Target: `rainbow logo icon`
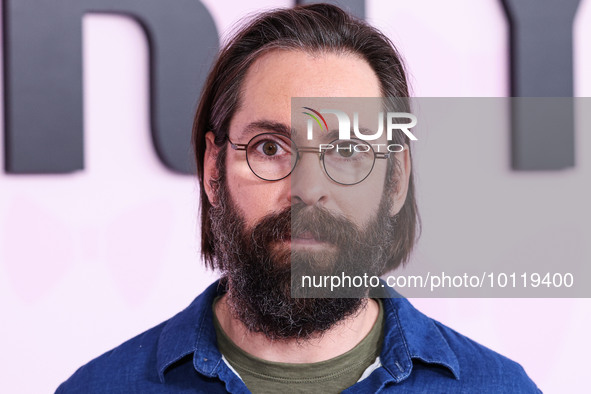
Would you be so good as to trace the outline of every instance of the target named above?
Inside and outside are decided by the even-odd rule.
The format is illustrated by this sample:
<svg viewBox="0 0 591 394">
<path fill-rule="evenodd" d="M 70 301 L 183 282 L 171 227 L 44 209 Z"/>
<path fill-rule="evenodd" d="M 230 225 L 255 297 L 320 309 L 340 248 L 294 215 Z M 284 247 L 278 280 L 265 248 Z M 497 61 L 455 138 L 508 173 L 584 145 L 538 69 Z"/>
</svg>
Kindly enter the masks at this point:
<svg viewBox="0 0 591 394">
<path fill-rule="evenodd" d="M 318 124 L 322 130 L 324 124 L 324 130 L 328 132 L 328 128 L 327 123 L 323 116 L 317 111 L 311 108 L 307 107 L 302 107 L 305 109 L 311 112 L 303 112 L 303 114 L 305 114 L 309 116 L 315 120 Z"/>
</svg>

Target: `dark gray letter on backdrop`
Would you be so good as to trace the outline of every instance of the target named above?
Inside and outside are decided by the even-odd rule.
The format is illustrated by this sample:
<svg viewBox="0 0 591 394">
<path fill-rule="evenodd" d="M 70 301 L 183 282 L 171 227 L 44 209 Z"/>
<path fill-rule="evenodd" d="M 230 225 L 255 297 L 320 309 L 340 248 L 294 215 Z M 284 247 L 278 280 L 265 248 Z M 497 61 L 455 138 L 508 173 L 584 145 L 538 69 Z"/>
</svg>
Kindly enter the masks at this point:
<svg viewBox="0 0 591 394">
<path fill-rule="evenodd" d="M 514 100 L 512 108 L 512 167 L 517 170 L 555 170 L 574 166 L 574 118 L 572 102 L 573 86 L 573 70 L 572 27 L 575 14 L 580 0 L 501 0 L 505 7 L 511 30 L 511 95 L 518 97 L 565 97 L 560 100 Z M 365 0 L 329 0 L 328 2 L 345 8 L 360 18 L 365 18 Z M 316 0 L 297 0 L 298 5 L 320 2 Z M 554 126 L 558 124 L 562 126 L 558 129 Z"/>
<path fill-rule="evenodd" d="M 168 168 L 183 173 L 194 172 L 190 139 L 193 113 L 210 64 L 219 47 L 217 30 L 209 11 L 198 0 L 4 0 L 5 111 L 6 127 L 6 171 L 12 173 L 66 173 L 83 168 L 82 40 L 82 15 L 87 12 L 114 13 L 126 14 L 138 20 L 147 33 L 150 50 L 150 84 L 152 137 L 159 157 Z"/>
<path fill-rule="evenodd" d="M 574 126 L 573 99 L 566 99 L 573 96 L 573 49 L 572 29 L 574 19 L 580 0 L 502 0 L 509 18 L 511 41 L 511 95 L 518 97 L 565 97 L 561 100 L 515 100 L 512 109 L 512 165 L 515 170 L 554 170 L 574 166 Z M 553 127 L 560 124 L 560 128 Z"/>
</svg>

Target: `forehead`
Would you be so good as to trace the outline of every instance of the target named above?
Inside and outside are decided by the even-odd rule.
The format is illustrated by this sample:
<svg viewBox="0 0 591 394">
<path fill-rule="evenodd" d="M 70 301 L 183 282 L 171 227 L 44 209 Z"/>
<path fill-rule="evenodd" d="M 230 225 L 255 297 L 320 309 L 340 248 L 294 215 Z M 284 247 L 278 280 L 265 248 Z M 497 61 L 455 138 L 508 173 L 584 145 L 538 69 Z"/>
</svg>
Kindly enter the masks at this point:
<svg viewBox="0 0 591 394">
<path fill-rule="evenodd" d="M 233 136 L 238 136 L 250 123 L 264 121 L 280 123 L 290 126 L 291 117 L 291 97 L 379 97 L 381 94 L 379 81 L 369 64 L 359 56 L 349 53 L 315 53 L 287 50 L 274 50 L 263 55 L 252 64 L 246 74 L 241 93 L 240 105 L 231 122 L 230 131 Z"/>
</svg>

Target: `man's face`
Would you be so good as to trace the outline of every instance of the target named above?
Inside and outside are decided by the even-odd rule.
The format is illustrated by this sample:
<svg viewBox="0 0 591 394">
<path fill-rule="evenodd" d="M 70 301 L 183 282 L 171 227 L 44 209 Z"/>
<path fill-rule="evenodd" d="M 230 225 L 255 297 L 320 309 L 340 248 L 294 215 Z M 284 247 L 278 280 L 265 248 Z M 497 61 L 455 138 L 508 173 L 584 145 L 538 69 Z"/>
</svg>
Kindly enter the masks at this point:
<svg viewBox="0 0 591 394">
<path fill-rule="evenodd" d="M 248 70 L 242 89 L 241 105 L 231 121 L 229 135 L 232 142 L 247 143 L 255 134 L 272 131 L 268 129 L 249 129 L 248 125 L 263 121 L 291 126 L 291 97 L 379 97 L 381 93 L 378 79 L 366 61 L 352 54 L 311 54 L 298 51 L 272 51 L 258 59 Z M 377 164 L 369 177 L 360 184 L 346 188 L 332 181 L 322 172 L 317 155 L 304 154 L 292 176 L 276 182 L 267 182 L 256 177 L 249 169 L 244 152 L 228 149 L 226 161 L 227 181 L 230 194 L 243 214 L 248 226 L 252 226 L 264 216 L 290 206 L 294 200 L 301 201 L 308 205 L 317 205 L 345 216 L 358 225 L 365 226 L 374 213 L 381 197 L 386 171 L 385 161 Z M 379 192 L 369 195 L 359 190 L 375 190 Z M 294 239 L 294 247 L 299 243 Z"/>
<path fill-rule="evenodd" d="M 380 205 L 382 218 L 396 213 L 404 201 L 405 187 L 397 187 L 398 193 L 383 193 L 387 169 L 387 160 L 377 161 L 371 174 L 358 185 L 344 186 L 334 182 L 323 172 L 317 154 L 303 154 L 294 172 L 284 179 L 272 182 L 262 180 L 253 174 L 246 160 L 245 152 L 227 148 L 224 185 L 216 193 L 209 185 L 209 181 L 216 177 L 215 148 L 209 132 L 205 163 L 205 185 L 208 196 L 214 207 L 212 212 L 213 230 L 220 246 L 215 251 L 224 254 L 223 272 L 228 277 L 230 300 L 234 299 L 234 309 L 250 328 L 281 337 L 281 333 L 273 332 L 273 328 L 261 328 L 259 322 L 246 323 L 250 315 L 260 315 L 260 320 L 267 320 L 269 315 L 280 316 L 279 311 L 260 311 L 263 304 L 267 309 L 272 301 L 293 309 L 308 311 L 301 321 L 321 320 L 319 313 L 327 312 L 322 330 L 357 310 L 363 302 L 359 300 L 289 301 L 289 288 L 285 289 L 289 273 L 289 251 L 299 251 L 303 254 L 338 256 L 338 243 L 316 237 L 307 231 L 292 234 L 290 209 L 311 214 L 305 217 L 311 222 L 341 223 L 348 223 L 348 228 L 356 228 L 352 233 L 362 240 L 371 239 L 359 236 L 363 231 L 380 227 L 376 217 Z M 291 124 L 291 97 L 377 97 L 381 95 L 378 79 L 366 61 L 350 54 L 311 54 L 299 51 L 272 51 L 256 60 L 246 74 L 241 95 L 241 104 L 232 119 L 228 134 L 233 143 L 245 144 L 256 134 L 276 131 L 270 125 L 287 129 L 301 126 Z M 318 140 L 302 142 L 301 137 L 306 133 L 301 129 L 295 142 L 299 145 L 317 146 Z M 408 159 L 402 154 L 401 159 L 403 173 L 408 169 Z M 287 323 L 294 325 L 293 321 L 286 322 L 276 324 L 278 330 Z M 345 233 L 333 237 L 347 241 Z M 292 310 L 284 313 L 291 319 L 294 315 Z M 241 302 L 250 296 L 251 302 Z M 232 296 L 234 290 L 242 294 Z"/>
</svg>

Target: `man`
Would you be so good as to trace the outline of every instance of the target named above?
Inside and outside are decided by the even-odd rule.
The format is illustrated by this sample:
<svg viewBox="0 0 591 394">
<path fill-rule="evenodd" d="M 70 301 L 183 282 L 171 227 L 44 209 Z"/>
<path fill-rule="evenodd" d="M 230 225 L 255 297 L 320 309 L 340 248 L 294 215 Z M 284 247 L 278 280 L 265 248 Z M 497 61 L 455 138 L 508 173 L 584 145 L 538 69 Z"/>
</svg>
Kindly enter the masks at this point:
<svg viewBox="0 0 591 394">
<path fill-rule="evenodd" d="M 202 253 L 207 265 L 223 275 L 181 313 L 85 365 L 58 388 L 58 392 L 205 392 L 395 392 L 538 392 L 537 388 L 518 365 L 419 313 L 403 298 L 376 299 L 363 296 L 335 298 L 292 298 L 290 277 L 296 262 L 317 272 L 338 272 L 343 261 L 360 263 L 372 274 L 383 274 L 407 260 L 415 240 L 417 221 L 409 137 L 400 132 L 387 142 L 405 148 L 392 154 L 366 154 L 362 140 L 326 140 L 327 135 L 304 139 L 306 121 L 292 116 L 292 97 L 408 97 L 406 77 L 400 58 L 387 37 L 332 5 L 314 5 L 263 13 L 243 28 L 220 53 L 206 83 L 194 123 L 194 143 L 201 187 Z M 325 150 L 314 150 L 322 142 Z"/>
</svg>

